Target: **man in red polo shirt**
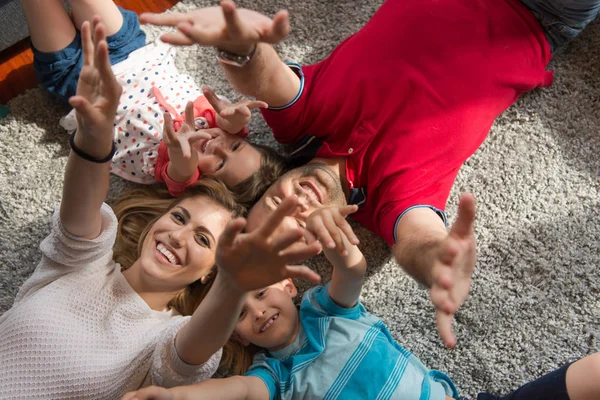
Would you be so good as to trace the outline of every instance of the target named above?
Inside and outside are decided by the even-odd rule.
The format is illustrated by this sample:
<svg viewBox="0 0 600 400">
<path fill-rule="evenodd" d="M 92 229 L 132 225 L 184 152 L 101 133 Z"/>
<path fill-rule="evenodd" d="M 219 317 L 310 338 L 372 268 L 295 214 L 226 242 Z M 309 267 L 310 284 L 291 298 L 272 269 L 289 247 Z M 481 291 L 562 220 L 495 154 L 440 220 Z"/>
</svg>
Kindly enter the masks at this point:
<svg viewBox="0 0 600 400">
<path fill-rule="evenodd" d="M 270 45 L 284 38 L 289 29 L 287 13 L 280 11 L 272 20 L 249 10 L 237 10 L 231 1 L 223 1 L 220 7 L 202 9 L 185 14 L 143 15 L 142 22 L 177 26 L 178 32 L 164 35 L 163 40 L 176 44 L 214 45 L 227 77 L 237 91 L 266 102 L 270 107 L 262 113 L 278 141 L 296 146 L 290 161 L 300 166 L 291 170 L 272 186 L 249 213 L 247 229 L 252 230 L 287 197 L 295 194 L 305 199 L 304 205 L 287 223 L 303 226 L 308 216 L 315 208 L 353 203 L 360 207 L 352 217 L 388 242 L 398 263 L 417 280 L 429 287 L 440 335 L 448 347 L 456 345 L 451 325 L 453 315 L 468 295 L 476 257 L 474 233 L 475 200 L 467 193 L 460 198 L 458 217 L 450 229 L 446 228 L 445 205 L 453 183 L 462 164 L 482 143 L 495 119 L 524 92 L 551 83 L 553 75 L 545 70 L 553 52 L 581 31 L 598 13 L 600 1 L 552 0 L 430 0 L 387 0 L 363 28 L 340 44 L 325 60 L 311 66 L 285 65 Z"/>
</svg>

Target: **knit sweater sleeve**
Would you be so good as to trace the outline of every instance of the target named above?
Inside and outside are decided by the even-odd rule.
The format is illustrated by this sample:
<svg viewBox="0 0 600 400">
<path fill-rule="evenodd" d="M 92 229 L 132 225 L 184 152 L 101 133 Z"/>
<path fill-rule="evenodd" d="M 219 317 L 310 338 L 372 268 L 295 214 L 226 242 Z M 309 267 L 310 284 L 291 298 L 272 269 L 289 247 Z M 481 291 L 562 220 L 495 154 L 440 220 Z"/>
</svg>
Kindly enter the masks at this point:
<svg viewBox="0 0 600 400">
<path fill-rule="evenodd" d="M 39 289 L 49 284 L 60 277 L 80 268 L 107 268 L 111 271 L 114 267 L 112 247 L 115 241 L 117 229 L 117 219 L 110 206 L 104 203 L 101 208 L 102 230 L 98 237 L 91 239 L 81 238 L 69 233 L 62 224 L 59 213 L 60 205 L 56 207 L 52 217 L 50 234 L 41 242 L 40 247 L 42 254 L 41 260 L 31 276 L 23 285 L 16 296 L 15 303 L 16 304 L 34 293 Z"/>
<path fill-rule="evenodd" d="M 189 385 L 203 381 L 212 377 L 217 370 L 222 356 L 222 348 L 215 353 L 204 363 L 200 365 L 191 365 L 184 362 L 177 353 L 175 345 L 175 338 L 179 330 L 188 322 L 191 317 L 180 317 L 175 319 L 163 333 L 157 344 L 152 357 L 152 366 L 150 374 L 151 380 L 150 384 L 169 388 L 174 386 Z"/>
</svg>

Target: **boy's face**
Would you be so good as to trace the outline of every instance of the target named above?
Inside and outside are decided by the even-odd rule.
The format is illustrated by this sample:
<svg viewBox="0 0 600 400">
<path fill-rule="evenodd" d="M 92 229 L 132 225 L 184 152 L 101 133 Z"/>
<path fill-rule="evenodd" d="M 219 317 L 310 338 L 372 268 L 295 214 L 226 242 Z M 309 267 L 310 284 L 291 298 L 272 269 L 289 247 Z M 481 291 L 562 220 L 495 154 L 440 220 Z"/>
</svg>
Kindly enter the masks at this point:
<svg viewBox="0 0 600 400">
<path fill-rule="evenodd" d="M 236 135 L 231 134 L 221 130 L 213 134 L 211 139 L 207 139 L 197 142 L 194 146 L 198 154 L 198 166 L 204 176 L 212 176 L 218 178 L 224 182 L 228 188 L 232 188 L 258 170 L 261 164 L 261 153 L 244 139 Z"/>
<path fill-rule="evenodd" d="M 288 279 L 262 289 L 251 291 L 248 295 L 235 328 L 235 335 L 240 342 L 245 345 L 251 343 L 259 347 L 271 350 L 278 350 L 292 343 L 296 337 L 298 331 L 299 321 L 298 310 L 292 300 L 298 292 L 291 280 Z"/>
</svg>

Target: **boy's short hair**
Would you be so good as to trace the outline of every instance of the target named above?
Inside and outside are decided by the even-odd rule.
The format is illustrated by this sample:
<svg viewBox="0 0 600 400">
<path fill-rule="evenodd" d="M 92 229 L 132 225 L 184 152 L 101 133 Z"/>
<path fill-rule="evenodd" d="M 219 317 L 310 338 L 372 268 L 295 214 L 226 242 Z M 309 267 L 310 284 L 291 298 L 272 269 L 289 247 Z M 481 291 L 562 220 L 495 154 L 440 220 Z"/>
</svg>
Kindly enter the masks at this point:
<svg viewBox="0 0 600 400">
<path fill-rule="evenodd" d="M 261 155 L 261 163 L 259 169 L 251 175 L 233 187 L 232 191 L 237 198 L 238 202 L 249 208 L 256 203 L 268 188 L 283 174 L 285 166 L 285 160 L 283 156 L 279 154 L 276 150 L 268 146 L 259 144 L 250 144 L 258 150 Z"/>
</svg>

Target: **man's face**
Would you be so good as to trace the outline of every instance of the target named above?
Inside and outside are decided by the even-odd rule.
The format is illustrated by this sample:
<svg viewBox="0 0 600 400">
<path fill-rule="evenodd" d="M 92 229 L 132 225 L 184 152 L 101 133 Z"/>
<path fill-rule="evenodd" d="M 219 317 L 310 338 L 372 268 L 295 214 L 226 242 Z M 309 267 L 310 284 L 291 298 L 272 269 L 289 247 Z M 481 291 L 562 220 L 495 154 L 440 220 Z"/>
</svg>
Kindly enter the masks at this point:
<svg viewBox="0 0 600 400">
<path fill-rule="evenodd" d="M 285 218 L 278 233 L 290 228 L 305 227 L 307 218 L 314 210 L 324 207 L 346 205 L 346 199 L 338 176 L 330 165 L 317 162 L 313 162 L 294 169 L 285 174 L 269 188 L 257 203 L 252 208 L 247 218 L 247 231 L 254 231 L 281 203 L 285 198 L 296 195 L 301 199 L 301 205 L 295 213 Z"/>
</svg>

